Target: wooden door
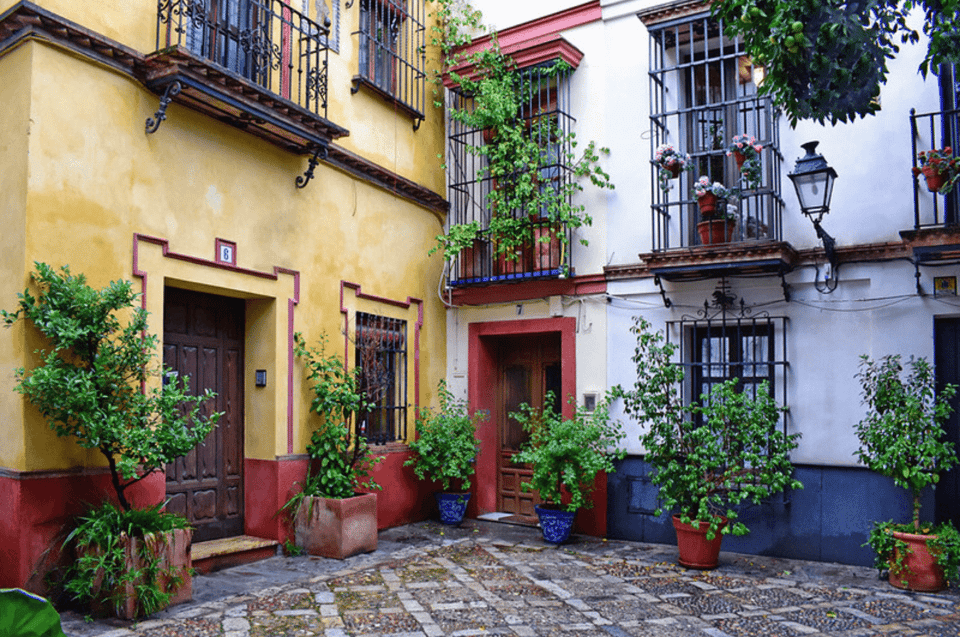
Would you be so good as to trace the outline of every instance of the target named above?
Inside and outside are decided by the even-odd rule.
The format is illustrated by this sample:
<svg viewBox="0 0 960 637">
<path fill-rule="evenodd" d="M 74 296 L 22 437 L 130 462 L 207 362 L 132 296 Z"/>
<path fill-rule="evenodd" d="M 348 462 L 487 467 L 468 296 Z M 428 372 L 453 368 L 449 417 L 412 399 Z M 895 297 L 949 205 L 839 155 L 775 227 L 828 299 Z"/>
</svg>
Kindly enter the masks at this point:
<svg viewBox="0 0 960 637">
<path fill-rule="evenodd" d="M 169 499 L 168 510 L 184 515 L 195 527 L 194 542 L 243 534 L 243 377 L 244 301 L 166 287 L 164 306 L 164 365 L 189 378 L 190 393 L 195 395 L 209 389 L 217 393 L 217 398 L 204 404 L 204 412 L 224 412 L 218 424 L 201 445 L 166 467 L 166 492 Z"/>
<path fill-rule="evenodd" d="M 518 411 L 520 404 L 526 403 L 537 409 L 545 408 L 545 395 L 551 390 L 558 399 L 561 393 L 560 372 L 560 334 L 535 334 L 501 338 L 498 345 L 498 382 L 497 415 L 499 448 L 498 461 L 498 511 L 511 514 L 523 519 L 535 520 L 534 506 L 541 502 L 535 492 L 522 491 L 520 485 L 532 475 L 531 466 L 512 463 L 512 457 L 528 439 L 530 435 L 508 414 Z M 551 408 L 560 409 L 558 401 Z"/>
<path fill-rule="evenodd" d="M 934 361 L 937 385 L 938 389 L 948 383 L 960 385 L 960 318 L 944 318 L 935 320 L 935 350 Z M 960 526 L 960 468 L 956 467 L 943 474 L 935 490 L 936 522 L 952 520 L 954 524 Z M 945 427 L 947 434 L 946 438 L 960 450 L 960 394 L 951 400 L 953 410 Z"/>
</svg>

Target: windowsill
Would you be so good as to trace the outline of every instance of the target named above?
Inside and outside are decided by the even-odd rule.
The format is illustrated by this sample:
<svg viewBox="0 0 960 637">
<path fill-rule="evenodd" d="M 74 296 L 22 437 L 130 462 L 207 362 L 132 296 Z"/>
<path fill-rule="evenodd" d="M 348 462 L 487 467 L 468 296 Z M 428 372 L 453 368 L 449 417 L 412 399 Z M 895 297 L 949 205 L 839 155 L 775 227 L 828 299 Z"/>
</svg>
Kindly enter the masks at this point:
<svg viewBox="0 0 960 637">
<path fill-rule="evenodd" d="M 371 92 L 392 106 L 397 110 L 414 120 L 414 130 L 418 129 L 420 123 L 424 118 L 424 114 L 420 112 L 391 93 L 381 88 L 369 79 L 363 76 L 355 75 L 351 81 L 353 85 L 350 93 L 357 93 L 361 87 L 366 91 Z"/>
</svg>

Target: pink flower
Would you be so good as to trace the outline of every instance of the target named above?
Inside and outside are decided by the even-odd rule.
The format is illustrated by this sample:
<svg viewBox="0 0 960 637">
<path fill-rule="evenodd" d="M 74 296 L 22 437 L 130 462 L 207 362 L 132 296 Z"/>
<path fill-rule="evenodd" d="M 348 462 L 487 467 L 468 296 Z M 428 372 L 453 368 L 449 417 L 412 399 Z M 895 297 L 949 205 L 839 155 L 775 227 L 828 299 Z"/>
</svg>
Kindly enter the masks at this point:
<svg viewBox="0 0 960 637">
<path fill-rule="evenodd" d="M 762 151 L 762 146 L 758 144 L 754 146 L 754 150 L 759 153 L 760 152 Z"/>
</svg>

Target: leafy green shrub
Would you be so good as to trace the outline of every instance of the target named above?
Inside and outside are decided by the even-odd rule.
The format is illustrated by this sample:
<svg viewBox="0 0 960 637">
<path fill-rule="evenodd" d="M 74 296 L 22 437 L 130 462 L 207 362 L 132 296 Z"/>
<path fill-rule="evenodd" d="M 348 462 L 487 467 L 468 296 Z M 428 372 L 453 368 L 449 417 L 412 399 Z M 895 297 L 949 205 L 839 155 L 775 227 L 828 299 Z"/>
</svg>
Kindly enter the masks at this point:
<svg viewBox="0 0 960 637">
<path fill-rule="evenodd" d="M 128 488 L 196 447 L 210 432 L 222 414 L 216 413 L 204 418 L 200 413 L 201 404 L 215 395 L 210 391 L 198 396 L 189 396 L 188 379 L 148 386 L 150 379 L 158 379 L 162 370 L 157 361 L 158 336 L 148 332 L 146 309 L 135 306 L 136 295 L 129 281 L 114 281 L 98 292 L 87 284 L 84 275 L 72 275 L 66 265 L 58 272 L 45 263 L 36 263 L 33 278 L 39 292 L 35 297 L 29 289 L 18 295 L 19 307 L 15 312 L 0 311 L 0 316 L 8 327 L 21 318 L 28 320 L 49 340 L 51 350 L 37 350 L 42 363 L 30 372 L 18 368 L 16 389 L 35 405 L 59 437 L 73 437 L 82 448 L 97 449 L 107 460 L 116 497 L 124 510 L 131 510 L 125 492 Z M 119 318 L 129 316 L 125 325 Z"/>
<path fill-rule="evenodd" d="M 520 484 L 523 491 L 536 490 L 546 503 L 570 511 L 593 506 L 591 495 L 595 478 L 599 472 L 615 473 L 614 459 L 622 459 L 627 451 L 618 448 L 623 438 L 622 426 L 609 415 L 609 395 L 597 403 L 593 413 L 578 407 L 574 418 L 565 420 L 553 409 L 536 410 L 525 403 L 520 405 L 520 412 L 508 414 L 520 423 L 530 434 L 530 440 L 512 460 L 517 463 L 530 463 L 534 466 L 531 481 Z M 553 405 L 555 398 L 550 391 L 544 402 Z M 565 491 L 570 497 L 568 504 L 562 504 Z"/>
<path fill-rule="evenodd" d="M 873 471 L 893 479 L 894 483 L 912 493 L 912 518 L 909 524 L 886 522 L 876 522 L 867 542 L 877 554 L 876 565 L 880 571 L 888 567 L 898 548 L 901 559 L 908 546 L 894 537 L 890 531 L 927 535 L 934 532 L 938 538 L 928 542 L 948 578 L 957 581 L 957 567 L 960 563 L 960 535 L 949 521 L 935 529 L 920 522 L 921 494 L 924 489 L 939 482 L 940 474 L 958 463 L 954 444 L 946 440 L 943 426 L 952 411 L 949 401 L 957 392 L 956 386 L 947 384 L 937 393 L 933 368 L 926 359 L 911 357 L 904 368 L 900 355 L 888 355 L 875 362 L 863 355 L 857 377 L 861 381 L 863 403 L 867 405 L 867 414 L 855 427 L 860 444 L 857 454 L 860 461 Z"/>
<path fill-rule="evenodd" d="M 127 599 L 126 584 L 132 584 L 136 603 L 136 616 L 148 615 L 166 607 L 172 594 L 184 579 L 176 568 L 162 566 L 163 550 L 166 546 L 163 534 L 178 529 L 190 528 L 186 519 L 174 514 L 161 512 L 162 503 L 150 508 L 123 510 L 109 503 L 104 503 L 80 518 L 77 526 L 67 537 L 64 546 L 73 543 L 78 556 L 68 569 L 65 590 L 82 604 L 97 603 L 107 605 L 119 615 Z M 137 538 L 136 555 L 132 555 L 133 569 L 128 566 L 128 538 Z"/>
<path fill-rule="evenodd" d="M 308 347 L 302 335 L 297 333 L 295 337 L 295 354 L 304 359 L 314 395 L 310 409 L 322 417 L 322 423 L 313 432 L 307 448 L 308 455 L 319 467 L 318 472 L 309 471 L 302 490 L 284 508 L 295 513 L 304 496 L 320 496 L 340 499 L 353 497 L 359 489 L 380 489 L 369 475 L 373 466 L 382 460 L 382 456 L 373 456 L 365 438 L 357 432 L 350 431 L 358 413 L 373 406 L 360 389 L 359 369 L 348 370 L 343 360 L 335 355 L 326 353 L 327 341 L 325 336 L 319 340 L 319 348 Z"/>
<path fill-rule="evenodd" d="M 442 491 L 451 491 L 451 481 L 460 482 L 459 489 L 466 491 L 471 487 L 470 477 L 475 473 L 475 462 L 480 446 L 476 438 L 476 430 L 478 423 L 490 417 L 485 413 L 478 412 L 470 416 L 465 402 L 457 399 L 447 390 L 445 381 L 441 380 L 438 386 L 440 409 L 434 412 L 426 408 L 421 410 L 416 425 L 418 437 L 408 445 L 416 455 L 405 462 L 405 466 L 414 466 L 414 473 L 422 480 L 441 481 Z"/>
<path fill-rule="evenodd" d="M 633 359 L 638 373 L 633 390 L 614 388 L 614 395 L 624 398 L 626 412 L 648 427 L 639 439 L 646 449 L 645 460 L 657 469 L 651 481 L 659 487 L 660 508 L 655 511 L 674 510 L 683 523 L 709 522 L 708 539 L 713 539 L 725 516 L 734 524 L 723 527 L 722 533 L 745 534 L 750 531 L 738 518 L 735 507 L 746 500 L 758 504 L 764 499 L 787 488 L 802 488 L 802 484 L 792 478 L 793 469 L 788 453 L 796 447 L 800 434 L 784 434 L 777 427 L 782 409 L 772 398 L 766 381 L 758 385 L 753 396 L 740 391 L 737 379 L 730 379 L 716 385 L 696 403 L 682 404 L 679 387 L 684 375 L 681 367 L 671 361 L 677 347 L 665 340 L 663 333 L 652 331 L 650 323 L 638 316 L 631 330 L 638 337 Z"/>
</svg>

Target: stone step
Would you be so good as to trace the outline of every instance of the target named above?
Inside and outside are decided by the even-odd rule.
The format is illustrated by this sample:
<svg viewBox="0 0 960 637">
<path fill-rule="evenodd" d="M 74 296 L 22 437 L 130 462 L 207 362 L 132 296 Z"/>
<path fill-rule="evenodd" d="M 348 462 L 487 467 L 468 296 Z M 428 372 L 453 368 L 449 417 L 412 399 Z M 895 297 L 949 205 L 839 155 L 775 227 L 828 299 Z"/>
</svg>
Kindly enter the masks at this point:
<svg viewBox="0 0 960 637">
<path fill-rule="evenodd" d="M 203 574 L 222 569 L 265 559 L 276 555 L 279 547 L 279 541 L 243 535 L 193 543 L 191 548 L 192 565 L 196 572 Z"/>
</svg>

